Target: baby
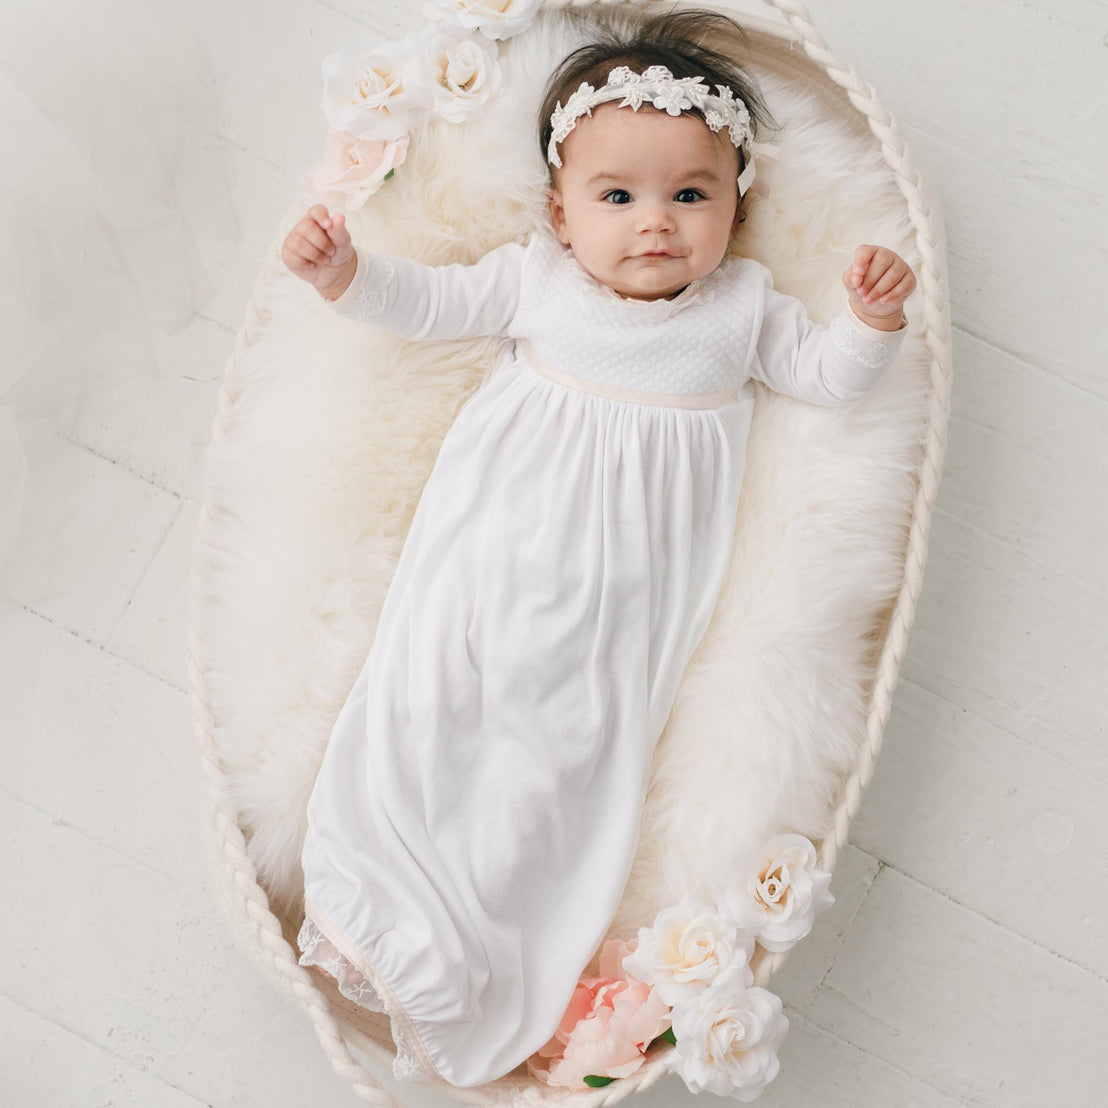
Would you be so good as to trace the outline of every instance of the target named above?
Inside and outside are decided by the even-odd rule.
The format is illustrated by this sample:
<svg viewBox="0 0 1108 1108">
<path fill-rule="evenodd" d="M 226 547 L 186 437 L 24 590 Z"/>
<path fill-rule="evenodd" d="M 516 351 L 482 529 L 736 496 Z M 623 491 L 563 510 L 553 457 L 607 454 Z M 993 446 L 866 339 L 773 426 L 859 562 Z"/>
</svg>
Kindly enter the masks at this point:
<svg viewBox="0 0 1108 1108">
<path fill-rule="evenodd" d="M 860 244 L 843 279 L 848 303 L 828 328 L 811 322 L 799 301 L 775 290 L 767 267 L 729 252 L 754 166 L 752 141 L 768 116 L 752 80 L 726 56 L 700 45 L 734 32 L 725 16 L 688 10 L 647 19 L 628 35 L 574 51 L 553 73 L 539 123 L 541 149 L 551 165 L 548 227 L 492 250 L 473 265 L 432 266 L 355 247 L 342 217 L 314 204 L 288 235 L 281 258 L 340 313 L 418 340 L 501 334 L 512 340 L 451 424 L 420 499 L 381 612 L 373 646 L 334 727 L 308 807 L 301 964 L 325 967 L 345 996 L 392 1017 L 397 1076 L 471 1086 L 497 1079 L 525 1061 L 545 1080 L 552 1077 L 534 1057 L 553 1037 L 580 976 L 608 932 L 630 871 L 655 748 L 685 669 L 710 620 L 727 569 L 757 382 L 810 403 L 841 407 L 865 397 L 891 363 L 904 335 L 903 303 L 916 285 L 910 267 L 889 248 Z"/>
</svg>

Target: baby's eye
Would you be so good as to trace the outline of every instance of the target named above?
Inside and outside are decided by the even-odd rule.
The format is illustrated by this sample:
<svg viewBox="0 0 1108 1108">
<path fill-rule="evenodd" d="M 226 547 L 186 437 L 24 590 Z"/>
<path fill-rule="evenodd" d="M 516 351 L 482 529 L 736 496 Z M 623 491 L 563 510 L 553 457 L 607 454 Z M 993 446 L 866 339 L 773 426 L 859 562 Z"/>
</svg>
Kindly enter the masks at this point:
<svg viewBox="0 0 1108 1108">
<path fill-rule="evenodd" d="M 630 195 L 626 190 L 618 189 L 613 189 L 606 193 L 603 199 L 607 200 L 614 204 L 624 204 L 629 203 L 631 199 Z"/>
<path fill-rule="evenodd" d="M 694 188 L 686 188 L 681 190 L 676 194 L 675 198 L 678 202 L 685 203 L 689 203 L 704 198 L 704 194 L 699 190 Z"/>
</svg>

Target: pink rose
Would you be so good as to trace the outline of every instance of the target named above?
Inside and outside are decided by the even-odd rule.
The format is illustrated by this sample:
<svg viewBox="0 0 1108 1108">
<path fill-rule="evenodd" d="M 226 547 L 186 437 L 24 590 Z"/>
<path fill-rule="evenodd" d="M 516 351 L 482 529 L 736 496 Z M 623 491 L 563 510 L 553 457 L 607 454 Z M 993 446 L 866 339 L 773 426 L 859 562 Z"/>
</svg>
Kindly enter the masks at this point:
<svg viewBox="0 0 1108 1108">
<path fill-rule="evenodd" d="M 389 174 L 405 160 L 410 140 L 406 134 L 399 138 L 384 140 L 358 139 L 350 133 L 333 129 L 328 132 L 325 163 L 307 175 L 307 182 L 317 194 L 332 192 L 343 194 L 346 198 L 344 206 L 347 213 L 359 209 L 381 186 Z"/>
<path fill-rule="evenodd" d="M 589 1088 L 583 1079 L 590 1075 L 614 1078 L 628 1076 L 641 1066 L 650 1043 L 670 1027 L 669 1006 L 662 1001 L 653 987 L 625 973 L 621 961 L 633 948 L 616 940 L 608 940 L 602 949 L 599 966 L 601 977 L 580 979 L 552 1039 L 526 1061 L 532 1075 L 550 1085 L 574 1088 Z"/>
</svg>

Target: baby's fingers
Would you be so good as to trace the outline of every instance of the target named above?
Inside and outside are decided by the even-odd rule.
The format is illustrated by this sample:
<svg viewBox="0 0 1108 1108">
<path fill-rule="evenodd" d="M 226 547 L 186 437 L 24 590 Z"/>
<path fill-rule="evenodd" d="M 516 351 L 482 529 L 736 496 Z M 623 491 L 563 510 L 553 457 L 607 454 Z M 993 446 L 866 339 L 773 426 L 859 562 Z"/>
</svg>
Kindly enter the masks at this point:
<svg viewBox="0 0 1108 1108">
<path fill-rule="evenodd" d="M 888 249 L 867 244 L 857 248 L 852 269 L 852 284 L 856 291 L 862 294 L 866 293 L 897 259 L 897 255 Z"/>
<path fill-rule="evenodd" d="M 880 248 L 874 245 L 864 244 L 857 247 L 855 253 L 851 269 L 850 285 L 856 289 L 861 285 L 876 254 Z"/>
<path fill-rule="evenodd" d="M 309 263 L 324 264 L 334 255 L 336 248 L 322 229 L 312 223 L 302 232 L 290 236 L 287 247 L 290 252 L 296 259 Z"/>
<path fill-rule="evenodd" d="M 872 296 L 877 285 L 887 276 L 894 265 L 895 257 L 890 255 L 885 251 L 878 251 L 874 256 L 857 291 L 867 300 Z"/>
<path fill-rule="evenodd" d="M 326 253 L 332 246 L 328 233 L 323 227 L 323 221 L 330 218 L 324 205 L 317 204 L 312 206 L 305 215 L 294 226 L 287 239 L 288 246 L 309 259 L 314 259 L 317 251 Z"/>
<path fill-rule="evenodd" d="M 877 281 L 871 285 L 864 295 L 863 300 L 868 303 L 888 293 L 900 282 L 905 273 L 905 268 L 893 262 L 885 271 Z"/>
<path fill-rule="evenodd" d="M 915 278 L 911 271 L 907 271 L 895 286 L 881 296 L 880 301 L 884 303 L 890 303 L 899 300 L 906 300 L 915 287 Z"/>
<path fill-rule="evenodd" d="M 341 247 L 350 243 L 351 239 L 345 223 L 345 215 L 337 212 L 334 217 L 324 220 L 321 224 L 335 246 Z"/>
<path fill-rule="evenodd" d="M 297 228 L 307 240 L 325 252 L 333 255 L 336 248 L 350 243 L 351 239 L 345 225 L 345 216 L 338 212 L 333 218 L 325 205 L 317 204 L 311 206 Z"/>
</svg>

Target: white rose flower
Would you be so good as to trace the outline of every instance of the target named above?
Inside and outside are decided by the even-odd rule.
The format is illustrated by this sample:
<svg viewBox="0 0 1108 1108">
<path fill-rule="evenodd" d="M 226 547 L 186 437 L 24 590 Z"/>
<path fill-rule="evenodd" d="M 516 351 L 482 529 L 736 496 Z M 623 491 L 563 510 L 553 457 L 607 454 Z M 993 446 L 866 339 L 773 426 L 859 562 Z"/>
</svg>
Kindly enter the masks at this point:
<svg viewBox="0 0 1108 1108">
<path fill-rule="evenodd" d="M 828 889 L 832 874 L 816 867 L 817 852 L 810 840 L 800 834 L 787 833 L 776 836 L 765 845 L 752 868 L 742 892 L 728 891 L 721 899 L 719 907 L 722 914 L 730 917 L 738 927 L 752 931 L 765 949 L 775 952 L 788 950 L 811 931 L 816 914 L 832 904 L 835 899 Z"/>
<path fill-rule="evenodd" d="M 413 53 L 414 38 L 383 44 L 376 37 L 360 36 L 345 41 L 339 50 L 325 58 L 322 66 L 323 88 L 322 109 L 333 130 L 348 133 L 359 139 L 380 140 L 398 139 L 407 133 L 416 120 L 422 104 L 407 83 L 404 74 Z"/>
<path fill-rule="evenodd" d="M 670 1014 L 676 1046 L 666 1057 L 665 1066 L 678 1074 L 693 1094 L 705 1091 L 747 1102 L 757 1099 L 780 1069 L 777 1052 L 789 1028 L 780 998 L 766 989 L 749 986 L 739 966 L 718 976 L 712 986 L 699 995 L 675 1007 Z"/>
<path fill-rule="evenodd" d="M 530 25 L 542 0 L 426 0 L 423 10 L 427 19 L 466 30 L 479 30 L 488 38 L 503 40 L 515 35 Z"/>
<path fill-rule="evenodd" d="M 636 950 L 625 957 L 622 964 L 626 972 L 655 987 L 658 994 L 666 1004 L 675 1005 L 704 991 L 720 972 L 731 969 L 739 971 L 753 982 L 749 961 L 754 949 L 754 936 L 737 929 L 733 922 L 686 894 L 680 904 L 659 911 L 652 928 L 639 928 Z"/>
<path fill-rule="evenodd" d="M 460 33 L 433 31 L 425 32 L 418 42 L 417 51 L 405 73 L 405 78 L 419 100 L 427 104 L 442 117 L 452 122 L 462 122 L 500 91 L 502 74 L 497 60 L 498 48 L 495 42 Z"/>
</svg>

